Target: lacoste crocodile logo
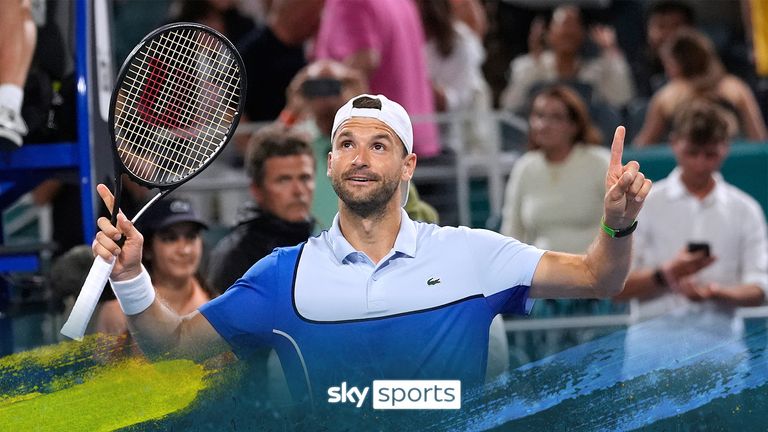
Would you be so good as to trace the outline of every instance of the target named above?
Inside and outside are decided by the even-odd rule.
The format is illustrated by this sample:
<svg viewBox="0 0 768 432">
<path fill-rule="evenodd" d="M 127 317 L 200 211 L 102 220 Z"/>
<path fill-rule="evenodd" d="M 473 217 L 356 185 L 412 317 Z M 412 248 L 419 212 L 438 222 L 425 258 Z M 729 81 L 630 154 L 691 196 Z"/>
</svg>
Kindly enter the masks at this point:
<svg viewBox="0 0 768 432">
<path fill-rule="evenodd" d="M 427 285 L 432 286 L 441 283 L 441 280 L 438 278 L 429 278 L 427 281 Z"/>
</svg>

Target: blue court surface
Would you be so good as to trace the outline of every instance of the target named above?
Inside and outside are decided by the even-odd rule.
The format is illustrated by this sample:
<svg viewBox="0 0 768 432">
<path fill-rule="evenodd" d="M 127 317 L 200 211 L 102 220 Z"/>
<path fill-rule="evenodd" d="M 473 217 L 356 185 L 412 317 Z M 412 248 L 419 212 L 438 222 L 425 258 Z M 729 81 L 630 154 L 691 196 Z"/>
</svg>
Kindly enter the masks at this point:
<svg viewBox="0 0 768 432">
<path fill-rule="evenodd" d="M 700 331 L 696 329 L 698 317 L 664 316 L 566 350 L 560 353 L 520 367 L 488 387 L 479 410 L 454 424 L 458 430 L 581 430 L 588 431 L 607 430 L 764 430 L 768 424 L 768 363 L 766 359 L 766 330 L 764 321 L 748 322 L 744 333 Z"/>
<path fill-rule="evenodd" d="M 651 430 L 764 430 L 768 424 L 768 364 L 765 351 L 768 338 L 764 319 L 748 319 L 743 329 L 717 329 L 711 321 L 702 325 L 700 316 L 668 315 L 623 329 L 518 367 L 465 398 L 461 411 L 374 411 L 368 404 L 360 409 L 327 405 L 317 414 L 278 406 L 262 397 L 265 383 L 250 382 L 248 368 L 240 362 L 209 366 L 204 385 L 188 405 L 167 414 L 134 423 L 121 429 L 134 431 L 191 430 L 360 430 L 374 428 L 385 430 L 421 430 L 578 431 Z M 94 371 L 105 367 L 103 346 L 92 345 L 76 354 L 64 354 L 43 366 L 26 360 L 20 364 L 7 363 L 9 356 L 0 359 L 0 430 L 15 419 L 1 418 L 9 412 L 9 397 L 18 397 L 20 405 L 28 402 L 21 393 L 33 388 L 42 393 L 65 391 L 87 383 Z M 49 430 L 41 416 L 38 430 Z M 131 403 L 142 409 L 139 398 Z M 87 413 L 87 405 L 76 409 Z M 23 416 L 40 414 L 22 411 Z"/>
</svg>

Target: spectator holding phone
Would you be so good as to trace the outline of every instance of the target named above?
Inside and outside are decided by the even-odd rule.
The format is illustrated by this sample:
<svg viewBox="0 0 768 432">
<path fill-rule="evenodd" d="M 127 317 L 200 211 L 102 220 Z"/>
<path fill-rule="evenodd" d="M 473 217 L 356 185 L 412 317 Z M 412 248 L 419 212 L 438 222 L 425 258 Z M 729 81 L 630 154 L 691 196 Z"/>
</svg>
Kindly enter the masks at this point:
<svg viewBox="0 0 768 432">
<path fill-rule="evenodd" d="M 416 3 L 410 0 L 325 0 L 314 49 L 314 60 L 332 59 L 342 62 L 356 70 L 364 76 L 371 93 L 383 95 L 402 104 L 413 117 L 421 117 L 434 114 L 435 106 L 426 60 L 424 31 Z M 418 154 L 421 161 L 441 155 L 442 149 L 436 124 L 418 120 L 414 125 L 414 152 Z"/>
<path fill-rule="evenodd" d="M 315 191 L 311 211 L 316 220 L 318 229 L 326 229 L 330 226 L 338 210 L 337 197 L 327 176 L 327 155 L 331 149 L 330 134 L 335 113 L 344 102 L 353 96 L 368 91 L 363 75 L 358 71 L 339 62 L 331 60 L 321 60 L 312 63 L 299 71 L 290 82 L 286 94 L 287 102 L 278 119 L 287 126 L 296 126 L 303 130 L 308 128 L 316 160 L 316 172 L 321 174 L 315 178 Z"/>
<path fill-rule="evenodd" d="M 636 232 L 633 268 L 619 299 L 638 299 L 640 319 L 647 318 L 675 309 L 692 308 L 699 313 L 710 312 L 731 319 L 730 311 L 735 307 L 760 305 L 764 302 L 768 285 L 768 242 L 765 217 L 759 204 L 750 196 L 725 181 L 718 171 L 728 153 L 730 132 L 727 114 L 712 102 L 698 101 L 682 109 L 673 120 L 671 145 L 678 165 L 667 178 L 656 183 L 647 200 L 640 216 L 645 223 Z"/>
</svg>

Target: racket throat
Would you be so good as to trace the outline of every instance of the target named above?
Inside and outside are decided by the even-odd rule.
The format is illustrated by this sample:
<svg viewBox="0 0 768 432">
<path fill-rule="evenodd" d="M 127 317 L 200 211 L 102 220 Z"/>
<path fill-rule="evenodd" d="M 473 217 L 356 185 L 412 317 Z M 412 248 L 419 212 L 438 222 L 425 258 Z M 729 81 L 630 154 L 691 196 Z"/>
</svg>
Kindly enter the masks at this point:
<svg viewBox="0 0 768 432">
<path fill-rule="evenodd" d="M 111 215 L 111 224 L 117 228 L 117 217 L 120 211 L 120 208 L 122 196 L 122 177 L 119 170 L 115 178 L 114 200 Z M 116 242 L 118 246 L 122 248 L 126 240 L 125 236 L 121 234 L 120 239 Z"/>
<path fill-rule="evenodd" d="M 118 173 L 115 178 L 115 186 L 113 196 L 114 194 L 114 200 L 111 213 L 111 223 L 113 226 L 117 226 L 117 215 L 119 214 L 122 197 L 122 179 L 118 169 Z"/>
</svg>

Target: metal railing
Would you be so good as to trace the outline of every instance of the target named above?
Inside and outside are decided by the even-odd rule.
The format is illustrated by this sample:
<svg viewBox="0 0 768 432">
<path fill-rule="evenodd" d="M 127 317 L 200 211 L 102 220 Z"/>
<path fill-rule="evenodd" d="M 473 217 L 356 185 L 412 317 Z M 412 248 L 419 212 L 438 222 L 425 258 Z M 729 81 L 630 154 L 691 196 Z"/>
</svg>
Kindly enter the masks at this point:
<svg viewBox="0 0 768 432">
<path fill-rule="evenodd" d="M 491 214 L 500 215 L 503 200 L 505 181 L 523 146 L 523 141 L 504 139 L 503 130 L 512 131 L 515 136 L 524 137 L 527 132 L 527 121 L 508 112 L 500 111 L 479 112 L 475 111 L 465 111 L 413 117 L 414 124 L 429 122 L 436 123 L 441 130 L 441 139 L 444 148 L 450 149 L 455 155 L 451 162 L 424 165 L 417 167 L 414 178 L 417 185 L 421 182 L 442 182 L 455 184 L 455 196 L 444 197 L 447 201 L 455 203 L 458 213 L 458 225 L 471 226 L 472 212 L 470 202 L 470 180 L 475 179 L 485 179 L 488 185 L 488 200 Z M 185 194 L 208 193 L 223 191 L 247 191 L 249 181 L 243 169 L 238 172 L 233 170 L 225 179 L 214 176 L 203 176 L 194 179 L 182 187 Z M 490 138 L 487 142 L 471 144 L 463 138 L 469 136 L 468 124 L 482 118 L 482 123 L 492 130 L 487 131 Z M 238 126 L 237 135 L 251 134 L 264 126 L 264 123 L 246 123 Z M 226 164 L 226 157 L 224 156 L 213 164 L 220 167 Z M 230 146 L 227 151 L 234 152 L 234 146 Z"/>
</svg>

